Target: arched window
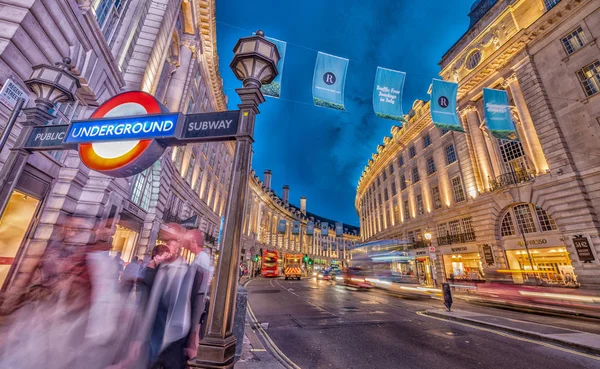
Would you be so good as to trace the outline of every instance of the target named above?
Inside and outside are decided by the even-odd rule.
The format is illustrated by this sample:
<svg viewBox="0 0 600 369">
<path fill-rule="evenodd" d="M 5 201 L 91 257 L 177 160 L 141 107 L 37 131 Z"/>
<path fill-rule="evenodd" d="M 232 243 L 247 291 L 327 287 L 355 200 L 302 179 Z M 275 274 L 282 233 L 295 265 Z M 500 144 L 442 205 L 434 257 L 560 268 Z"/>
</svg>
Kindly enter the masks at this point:
<svg viewBox="0 0 600 369">
<path fill-rule="evenodd" d="M 147 211 L 150 205 L 150 200 L 152 192 L 153 174 L 153 167 L 150 167 L 141 173 L 135 176 L 133 181 L 131 201 L 138 205 L 141 208 Z"/>
<path fill-rule="evenodd" d="M 501 235 L 502 237 L 511 236 L 518 234 L 527 234 L 539 232 L 545 232 L 557 230 L 556 222 L 540 207 L 530 203 L 525 203 L 516 205 L 509 209 L 502 219 L 500 227 Z"/>
<path fill-rule="evenodd" d="M 465 64 L 466 69 L 470 70 L 474 69 L 478 65 L 481 60 L 481 54 L 480 50 L 474 50 L 474 51 L 470 53 L 466 59 Z"/>
</svg>

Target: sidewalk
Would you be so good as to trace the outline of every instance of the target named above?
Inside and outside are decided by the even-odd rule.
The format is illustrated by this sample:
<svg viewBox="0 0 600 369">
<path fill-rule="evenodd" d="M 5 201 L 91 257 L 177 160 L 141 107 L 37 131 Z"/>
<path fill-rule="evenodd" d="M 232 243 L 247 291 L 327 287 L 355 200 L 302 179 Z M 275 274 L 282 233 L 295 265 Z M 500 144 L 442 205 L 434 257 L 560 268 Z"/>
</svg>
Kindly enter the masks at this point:
<svg viewBox="0 0 600 369">
<path fill-rule="evenodd" d="M 273 355 L 266 350 L 251 327 L 249 323 L 246 323 L 242 354 L 239 360 L 235 363 L 234 369 L 286 369 Z"/>
<path fill-rule="evenodd" d="M 427 310 L 424 314 L 434 317 L 467 323 L 479 326 L 491 328 L 542 341 L 567 346 L 579 350 L 600 355 L 600 335 L 535 323 L 483 314 L 457 310 L 449 311 L 441 310 Z"/>
</svg>

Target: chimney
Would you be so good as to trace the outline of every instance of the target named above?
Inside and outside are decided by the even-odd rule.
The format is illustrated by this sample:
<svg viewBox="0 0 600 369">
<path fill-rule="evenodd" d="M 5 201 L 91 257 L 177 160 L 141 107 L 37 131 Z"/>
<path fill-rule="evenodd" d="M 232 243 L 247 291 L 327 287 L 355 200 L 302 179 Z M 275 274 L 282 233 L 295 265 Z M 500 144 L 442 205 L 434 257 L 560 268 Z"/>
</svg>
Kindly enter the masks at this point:
<svg viewBox="0 0 600 369">
<path fill-rule="evenodd" d="M 304 196 L 303 195 L 300 199 L 300 210 L 303 215 L 306 215 L 306 197 Z"/>
<path fill-rule="evenodd" d="M 288 185 L 284 185 L 283 188 L 282 198 L 285 204 L 288 204 L 289 202 L 289 191 L 290 189 Z"/>
<path fill-rule="evenodd" d="M 272 174 L 271 170 L 265 170 L 264 172 L 264 176 L 263 180 L 264 184 L 265 185 L 267 190 L 271 189 L 271 182 Z"/>
</svg>

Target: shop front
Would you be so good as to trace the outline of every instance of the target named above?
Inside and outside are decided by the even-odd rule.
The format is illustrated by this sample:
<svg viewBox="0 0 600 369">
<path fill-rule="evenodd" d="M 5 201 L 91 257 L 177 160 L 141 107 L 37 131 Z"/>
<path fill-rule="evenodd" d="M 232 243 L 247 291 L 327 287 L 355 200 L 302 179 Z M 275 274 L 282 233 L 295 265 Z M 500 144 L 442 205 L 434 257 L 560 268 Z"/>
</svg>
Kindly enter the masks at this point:
<svg viewBox="0 0 600 369">
<path fill-rule="evenodd" d="M 138 242 L 143 224 L 143 222 L 140 216 L 143 212 L 140 210 L 133 204 L 126 200 L 126 205 L 120 215 L 120 219 L 116 225 L 116 230 L 114 235 L 110 254 L 115 255 L 120 252 L 121 254 L 121 258 L 125 263 L 129 263 L 133 258 L 136 255 Z"/>
<path fill-rule="evenodd" d="M 443 258 L 444 269 L 446 279 L 450 280 L 469 281 L 480 281 L 484 280 L 483 266 L 477 245 L 452 245 L 439 248 Z"/>
<path fill-rule="evenodd" d="M 411 270 L 414 271 L 415 277 L 419 284 L 428 285 L 433 285 L 433 272 L 432 263 L 429 252 L 427 248 L 422 248 L 424 249 L 419 249 L 409 252 L 409 255 L 414 257 L 414 260 L 410 260 Z"/>
<path fill-rule="evenodd" d="M 526 238 L 527 248 L 523 239 L 506 239 L 504 242 L 510 275 L 515 283 L 540 283 L 557 286 L 573 286 L 577 284 L 577 277 L 574 270 L 570 256 L 564 243 L 558 235 L 548 235 L 550 236 Z"/>
</svg>

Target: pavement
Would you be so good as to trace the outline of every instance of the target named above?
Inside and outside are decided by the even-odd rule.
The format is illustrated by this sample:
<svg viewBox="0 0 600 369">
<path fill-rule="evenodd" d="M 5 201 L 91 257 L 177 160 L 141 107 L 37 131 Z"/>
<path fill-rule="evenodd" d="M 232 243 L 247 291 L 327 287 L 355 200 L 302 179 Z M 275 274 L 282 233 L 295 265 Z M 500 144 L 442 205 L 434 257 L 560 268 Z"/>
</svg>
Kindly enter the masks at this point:
<svg viewBox="0 0 600 369">
<path fill-rule="evenodd" d="M 412 368 L 442 368 L 446 369 L 479 368 L 512 368 L 525 365 L 529 368 L 559 369 L 570 368 L 600 368 L 600 357 L 596 346 L 600 345 L 600 321 L 591 319 L 553 316 L 520 312 L 456 301 L 450 314 L 441 309 L 442 303 L 439 299 L 428 297 L 398 296 L 380 291 L 356 291 L 331 283 L 309 279 L 298 281 L 257 278 L 246 284 L 249 291 L 249 317 L 243 355 L 235 368 Z"/>
</svg>

